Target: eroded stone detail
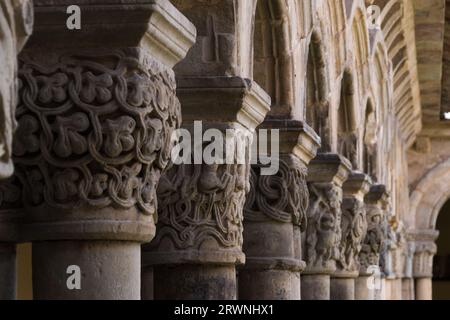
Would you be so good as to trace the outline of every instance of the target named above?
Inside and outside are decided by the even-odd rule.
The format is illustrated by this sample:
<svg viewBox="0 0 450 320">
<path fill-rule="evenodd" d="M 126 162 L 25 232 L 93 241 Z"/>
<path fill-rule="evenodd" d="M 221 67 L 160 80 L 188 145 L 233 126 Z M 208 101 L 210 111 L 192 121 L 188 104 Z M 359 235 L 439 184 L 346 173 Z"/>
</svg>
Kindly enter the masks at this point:
<svg viewBox="0 0 450 320">
<path fill-rule="evenodd" d="M 380 254 L 384 239 L 383 218 L 383 210 L 379 206 L 375 205 L 366 205 L 368 227 L 367 228 L 367 233 L 362 245 L 359 255 L 360 273 L 366 273 L 370 266 L 378 266 L 380 262 Z"/>
<path fill-rule="evenodd" d="M 339 252 L 338 247 L 341 241 L 341 216 L 342 190 L 340 187 L 327 183 L 309 183 L 310 197 L 310 205 L 307 212 L 307 225 L 305 235 L 305 250 L 304 254 L 307 265 L 307 272 L 324 270 L 325 271 L 333 272 L 336 267 L 336 261 L 339 257 Z"/>
<path fill-rule="evenodd" d="M 397 249 L 397 244 L 398 242 L 397 235 L 391 221 L 386 220 L 384 224 L 385 234 L 385 240 L 384 244 L 382 248 L 381 266 L 384 273 L 386 277 L 391 278 L 395 278 L 395 252 Z"/>
<path fill-rule="evenodd" d="M 52 207 L 71 209 L 86 206 L 101 208 L 112 206 L 123 208 L 138 206 L 142 214 L 151 215 L 156 214 L 156 189 L 161 172 L 168 164 L 171 147 L 170 141 L 172 132 L 179 126 L 181 117 L 180 104 L 176 96 L 176 86 L 173 72 L 137 48 L 104 53 L 96 51 L 46 56 L 44 52 L 38 55 L 34 52 L 33 57 L 23 54 L 20 72 L 21 85 L 19 106 L 16 114 L 19 126 L 14 147 L 15 162 L 18 168 L 18 175 L 28 191 L 24 200 L 28 206 L 36 207 L 45 202 Z"/>
<path fill-rule="evenodd" d="M 362 243 L 366 235 L 367 229 L 366 210 L 363 202 L 355 198 L 344 198 L 342 206 L 342 239 L 340 247 L 340 253 L 339 258 L 337 261 L 337 266 L 339 271 L 348 272 L 356 272 L 359 270 L 357 259 L 362 247 Z"/>
</svg>

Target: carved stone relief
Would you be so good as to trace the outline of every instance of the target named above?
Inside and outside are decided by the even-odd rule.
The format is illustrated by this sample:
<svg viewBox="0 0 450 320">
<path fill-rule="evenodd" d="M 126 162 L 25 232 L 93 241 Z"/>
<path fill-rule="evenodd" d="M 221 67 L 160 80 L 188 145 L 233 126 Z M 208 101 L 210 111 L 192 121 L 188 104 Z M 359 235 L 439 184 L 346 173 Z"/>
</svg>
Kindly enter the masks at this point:
<svg viewBox="0 0 450 320">
<path fill-rule="evenodd" d="M 337 265 L 339 271 L 350 272 L 355 272 L 359 270 L 358 263 L 358 256 L 361 250 L 363 241 L 366 235 L 367 231 L 366 209 L 365 208 L 364 202 L 354 198 L 344 198 L 342 206 L 342 239 L 340 247 L 340 253 Z"/>
<path fill-rule="evenodd" d="M 173 72 L 140 49 L 126 49 L 106 52 L 99 51 L 85 51 L 77 53 L 50 55 L 44 52 L 22 55 L 20 71 L 20 98 L 16 116 L 19 124 L 14 145 L 14 153 L 18 177 L 24 186 L 24 203 L 28 207 L 48 206 L 54 208 L 71 210 L 87 207 L 99 209 L 109 207 L 128 209 L 135 208 L 142 214 L 156 217 L 156 190 L 161 173 L 168 164 L 171 147 L 171 133 L 180 126 L 181 114 L 180 104 L 176 96 L 176 86 Z"/>
<path fill-rule="evenodd" d="M 310 197 L 310 205 L 307 211 L 307 225 L 305 233 L 305 247 L 304 254 L 307 265 L 307 272 L 317 271 L 332 272 L 336 269 L 336 260 L 340 257 L 339 246 L 341 239 L 341 217 L 342 189 L 330 183 L 309 183 Z"/>
<path fill-rule="evenodd" d="M 260 221 L 271 220 L 282 223 L 292 223 L 303 228 L 306 226 L 306 211 L 309 201 L 309 194 L 306 182 L 307 168 L 302 162 L 294 157 L 290 157 L 288 161 L 284 159 L 279 159 L 279 172 L 275 175 L 263 176 L 259 174 L 259 166 L 252 166 L 251 175 L 251 186 L 245 208 L 245 219 L 249 221 Z"/>
</svg>

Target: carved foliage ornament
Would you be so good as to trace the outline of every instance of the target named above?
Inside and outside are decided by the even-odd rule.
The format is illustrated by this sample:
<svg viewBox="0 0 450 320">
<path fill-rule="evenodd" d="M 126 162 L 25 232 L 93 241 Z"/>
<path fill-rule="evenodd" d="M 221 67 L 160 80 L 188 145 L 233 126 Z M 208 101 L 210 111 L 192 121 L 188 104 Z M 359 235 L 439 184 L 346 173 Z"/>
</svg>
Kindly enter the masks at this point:
<svg viewBox="0 0 450 320">
<path fill-rule="evenodd" d="M 341 241 L 341 215 L 342 189 L 332 184 L 327 184 L 309 183 L 310 199 L 310 204 L 307 213 L 307 225 L 305 237 L 305 259 L 307 263 L 308 269 L 331 269 L 335 268 L 335 260 L 339 258 L 339 252 L 338 248 Z"/>
<path fill-rule="evenodd" d="M 304 228 L 306 227 L 306 209 L 309 203 L 309 194 L 306 182 L 307 169 L 299 160 L 292 157 L 288 162 L 282 159 L 279 160 L 279 172 L 275 175 L 263 176 L 259 174 L 260 166 L 256 165 L 252 166 L 250 183 L 251 183 L 250 193 L 247 197 L 245 208 L 245 219 L 248 221 L 258 221 L 271 220 L 283 223 L 293 223 Z"/>
<path fill-rule="evenodd" d="M 161 172 L 168 164 L 171 147 L 170 140 L 172 132 L 179 127 L 181 119 L 180 105 L 177 97 L 173 72 L 137 48 L 106 53 L 96 52 L 54 56 L 47 56 L 38 62 L 39 56 L 34 52 L 34 60 L 25 54 L 21 60 L 20 77 L 21 85 L 19 106 L 17 112 L 18 128 L 14 146 L 14 153 L 19 177 L 29 192 L 24 201 L 28 206 L 38 206 L 44 203 L 56 208 L 72 208 L 84 205 L 98 207 L 117 206 L 123 209 L 137 206 L 143 214 L 153 214 L 156 210 L 156 188 Z"/>
</svg>

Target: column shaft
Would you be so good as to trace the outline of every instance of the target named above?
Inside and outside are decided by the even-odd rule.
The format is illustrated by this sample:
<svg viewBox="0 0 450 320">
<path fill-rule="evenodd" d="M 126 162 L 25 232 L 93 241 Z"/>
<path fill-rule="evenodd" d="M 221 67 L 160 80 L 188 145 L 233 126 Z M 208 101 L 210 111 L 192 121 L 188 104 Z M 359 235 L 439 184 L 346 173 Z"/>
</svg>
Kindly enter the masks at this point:
<svg viewBox="0 0 450 320">
<path fill-rule="evenodd" d="M 416 300 L 432 300 L 432 278 L 416 278 L 415 281 L 415 290 Z"/>
<path fill-rule="evenodd" d="M 233 265 L 226 266 L 214 265 L 210 266 L 206 265 L 190 265 L 184 264 L 184 265 L 165 267 L 155 267 L 154 292 L 155 296 L 155 300 L 165 300 L 169 299 L 180 300 L 237 300 L 236 271 Z"/>
<path fill-rule="evenodd" d="M 0 300 L 16 300 L 16 283 L 17 279 L 16 272 L 16 244 L 6 243 L 0 243 Z"/>
<path fill-rule="evenodd" d="M 360 275 L 355 281 L 355 300 L 375 300 L 375 289 L 370 286 L 369 283 L 371 280 L 371 276 L 364 276 Z"/>
<path fill-rule="evenodd" d="M 34 299 L 41 300 L 79 299 L 90 300 L 100 299 L 105 300 L 140 300 L 140 244 L 135 242 L 117 241 L 49 241 L 47 242 L 34 242 L 32 247 L 33 271 L 33 293 Z M 74 283 L 69 278 L 74 272 L 67 274 L 68 266 L 76 266 L 80 268 L 80 289 L 67 286 Z"/>
<path fill-rule="evenodd" d="M 337 278 L 335 277 L 331 279 L 330 294 L 331 301 L 332 300 L 355 300 L 355 278 Z"/>
</svg>

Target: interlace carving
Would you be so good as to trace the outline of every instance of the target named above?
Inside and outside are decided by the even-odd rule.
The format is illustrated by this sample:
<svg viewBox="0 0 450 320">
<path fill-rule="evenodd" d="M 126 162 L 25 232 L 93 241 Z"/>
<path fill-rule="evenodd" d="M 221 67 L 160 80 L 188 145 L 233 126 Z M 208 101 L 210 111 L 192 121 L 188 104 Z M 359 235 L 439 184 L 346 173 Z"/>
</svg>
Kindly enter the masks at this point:
<svg viewBox="0 0 450 320">
<path fill-rule="evenodd" d="M 288 162 L 282 159 L 279 160 L 279 172 L 275 175 L 262 176 L 259 172 L 260 166 L 258 165 L 252 166 L 250 183 L 251 185 L 250 192 L 247 198 L 244 214 L 247 221 L 263 221 L 268 219 L 283 223 L 293 223 L 303 228 L 306 226 L 306 212 L 309 202 L 309 194 L 306 182 L 307 168 L 301 164 L 299 160 L 293 158 Z"/>
<path fill-rule="evenodd" d="M 180 104 L 176 96 L 176 85 L 173 72 L 137 48 L 103 53 L 99 51 L 57 56 L 29 57 L 25 53 L 21 60 L 20 77 L 21 81 L 20 102 L 17 112 L 18 128 L 14 148 L 15 161 L 18 169 L 18 174 L 28 191 L 24 201 L 31 206 L 39 206 L 44 202 L 55 208 L 72 208 L 87 205 L 100 208 L 111 206 L 129 208 L 137 206 L 143 214 L 154 214 L 156 210 L 156 189 L 161 173 L 167 166 L 171 149 L 171 134 L 180 125 L 181 117 Z"/>
<path fill-rule="evenodd" d="M 222 165 L 181 165 L 173 167 L 163 176 L 158 190 L 159 210 L 159 221 L 157 227 L 158 231 L 152 246 L 159 243 L 165 238 L 169 238 L 175 247 L 180 250 L 191 249 L 200 249 L 203 243 L 211 239 L 215 239 L 219 246 L 225 248 L 241 248 L 243 243 L 243 210 L 246 194 L 249 188 L 248 182 L 249 166 L 236 164 Z"/>
</svg>

